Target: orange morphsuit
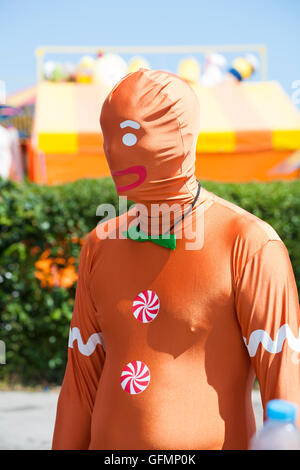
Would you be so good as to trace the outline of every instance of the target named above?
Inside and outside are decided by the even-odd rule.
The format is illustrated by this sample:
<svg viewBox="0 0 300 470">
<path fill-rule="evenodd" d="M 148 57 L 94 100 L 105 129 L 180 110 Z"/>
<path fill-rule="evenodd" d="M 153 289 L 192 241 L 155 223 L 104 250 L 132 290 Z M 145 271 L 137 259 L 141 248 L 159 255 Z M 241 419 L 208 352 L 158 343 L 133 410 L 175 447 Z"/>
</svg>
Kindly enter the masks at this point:
<svg viewBox="0 0 300 470">
<path fill-rule="evenodd" d="M 58 403 L 52 449 L 246 449 L 251 435 L 255 432 L 255 421 L 251 403 L 251 392 L 255 375 L 259 380 L 264 408 L 269 399 L 280 398 L 300 403 L 300 367 L 299 306 L 296 284 L 287 250 L 277 234 L 270 226 L 253 215 L 201 188 L 200 195 L 192 209 L 174 229 L 177 238 L 175 250 L 147 241 L 140 242 L 123 236 L 130 224 L 136 224 L 136 214 L 133 209 L 119 217 L 104 221 L 91 232 L 81 252 L 74 314 L 71 324 L 67 367 Z M 118 193 L 151 209 L 154 203 L 170 205 L 176 203 L 181 208 L 195 202 L 198 186 L 194 173 L 195 148 L 199 124 L 199 104 L 193 91 L 184 81 L 169 73 L 142 69 L 126 76 L 111 92 L 102 107 L 101 118 L 105 152 Z M 153 220 L 152 213 L 139 218 L 140 230 L 147 233 Z M 182 219 L 178 206 L 171 217 L 173 222 Z M 163 221 L 159 214 L 158 233 L 165 233 Z M 179 232 L 180 225 L 190 228 L 190 232 Z"/>
</svg>

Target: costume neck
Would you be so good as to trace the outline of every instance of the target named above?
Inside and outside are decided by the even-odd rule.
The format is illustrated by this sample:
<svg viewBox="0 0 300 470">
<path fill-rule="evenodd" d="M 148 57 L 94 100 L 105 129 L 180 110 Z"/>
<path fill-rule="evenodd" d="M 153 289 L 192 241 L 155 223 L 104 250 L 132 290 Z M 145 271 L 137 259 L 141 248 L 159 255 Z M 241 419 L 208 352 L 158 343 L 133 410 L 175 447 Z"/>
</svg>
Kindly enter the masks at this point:
<svg viewBox="0 0 300 470">
<path fill-rule="evenodd" d="M 199 196 L 200 190 L 199 184 L 195 176 L 187 183 L 186 181 L 177 192 L 172 191 L 168 197 L 162 198 L 161 196 L 156 199 L 154 198 L 150 201 L 136 201 L 136 213 L 138 216 L 138 222 L 141 230 L 146 233 L 154 235 L 167 233 L 182 220 L 184 219 L 185 215 L 193 211 L 197 208 L 200 200 Z M 160 191 L 160 195 L 164 192 Z"/>
</svg>

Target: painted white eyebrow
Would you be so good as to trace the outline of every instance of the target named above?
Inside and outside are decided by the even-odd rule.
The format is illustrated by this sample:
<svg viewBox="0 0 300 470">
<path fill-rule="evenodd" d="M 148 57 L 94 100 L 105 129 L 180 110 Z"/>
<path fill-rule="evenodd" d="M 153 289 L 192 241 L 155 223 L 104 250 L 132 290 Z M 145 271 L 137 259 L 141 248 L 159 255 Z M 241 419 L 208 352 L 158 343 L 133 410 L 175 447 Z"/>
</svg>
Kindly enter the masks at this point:
<svg viewBox="0 0 300 470">
<path fill-rule="evenodd" d="M 139 123 L 135 121 L 129 120 L 128 120 L 121 122 L 120 125 L 121 128 L 130 127 L 134 128 L 135 129 L 139 129 L 141 127 Z"/>
</svg>

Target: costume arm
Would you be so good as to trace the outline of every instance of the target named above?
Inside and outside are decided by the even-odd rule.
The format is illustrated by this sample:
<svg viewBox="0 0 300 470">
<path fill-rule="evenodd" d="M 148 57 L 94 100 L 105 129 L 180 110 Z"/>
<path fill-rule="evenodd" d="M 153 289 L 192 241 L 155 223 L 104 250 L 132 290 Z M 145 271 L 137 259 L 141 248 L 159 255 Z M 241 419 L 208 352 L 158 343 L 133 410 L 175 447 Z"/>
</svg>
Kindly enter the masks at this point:
<svg viewBox="0 0 300 470">
<path fill-rule="evenodd" d="M 259 382 L 263 407 L 266 413 L 266 403 L 273 398 L 285 399 L 300 405 L 300 316 L 298 294 L 295 280 L 287 249 L 281 240 L 266 242 L 246 263 L 236 284 L 236 311 L 246 346 Z"/>
<path fill-rule="evenodd" d="M 88 449 L 90 440 L 91 418 L 96 394 L 105 358 L 103 337 L 95 316 L 95 309 L 90 295 L 88 278 L 91 255 L 88 240 L 82 249 L 79 262 L 79 273 L 76 291 L 74 311 L 72 316 L 68 348 L 68 360 L 64 378 L 58 401 L 52 448 L 57 449 Z"/>
</svg>

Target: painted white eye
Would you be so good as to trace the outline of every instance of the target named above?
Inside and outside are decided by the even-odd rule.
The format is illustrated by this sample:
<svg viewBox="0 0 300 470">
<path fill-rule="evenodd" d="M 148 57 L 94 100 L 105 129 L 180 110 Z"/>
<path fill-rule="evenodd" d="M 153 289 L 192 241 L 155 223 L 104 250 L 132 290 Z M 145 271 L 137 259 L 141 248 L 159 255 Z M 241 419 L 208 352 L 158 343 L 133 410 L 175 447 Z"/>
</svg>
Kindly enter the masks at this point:
<svg viewBox="0 0 300 470">
<path fill-rule="evenodd" d="M 131 133 L 126 133 L 122 138 L 122 142 L 127 146 L 134 146 L 137 142 L 137 138 L 135 134 Z M 138 129 L 140 128 L 140 124 L 138 122 L 130 120 L 127 120 L 120 123 L 120 125 L 121 128 L 131 127 L 134 129 Z"/>
<path fill-rule="evenodd" d="M 137 137 L 133 134 L 132 133 L 128 133 L 123 136 L 122 141 L 126 146 L 131 146 L 135 145 L 137 141 Z"/>
</svg>

